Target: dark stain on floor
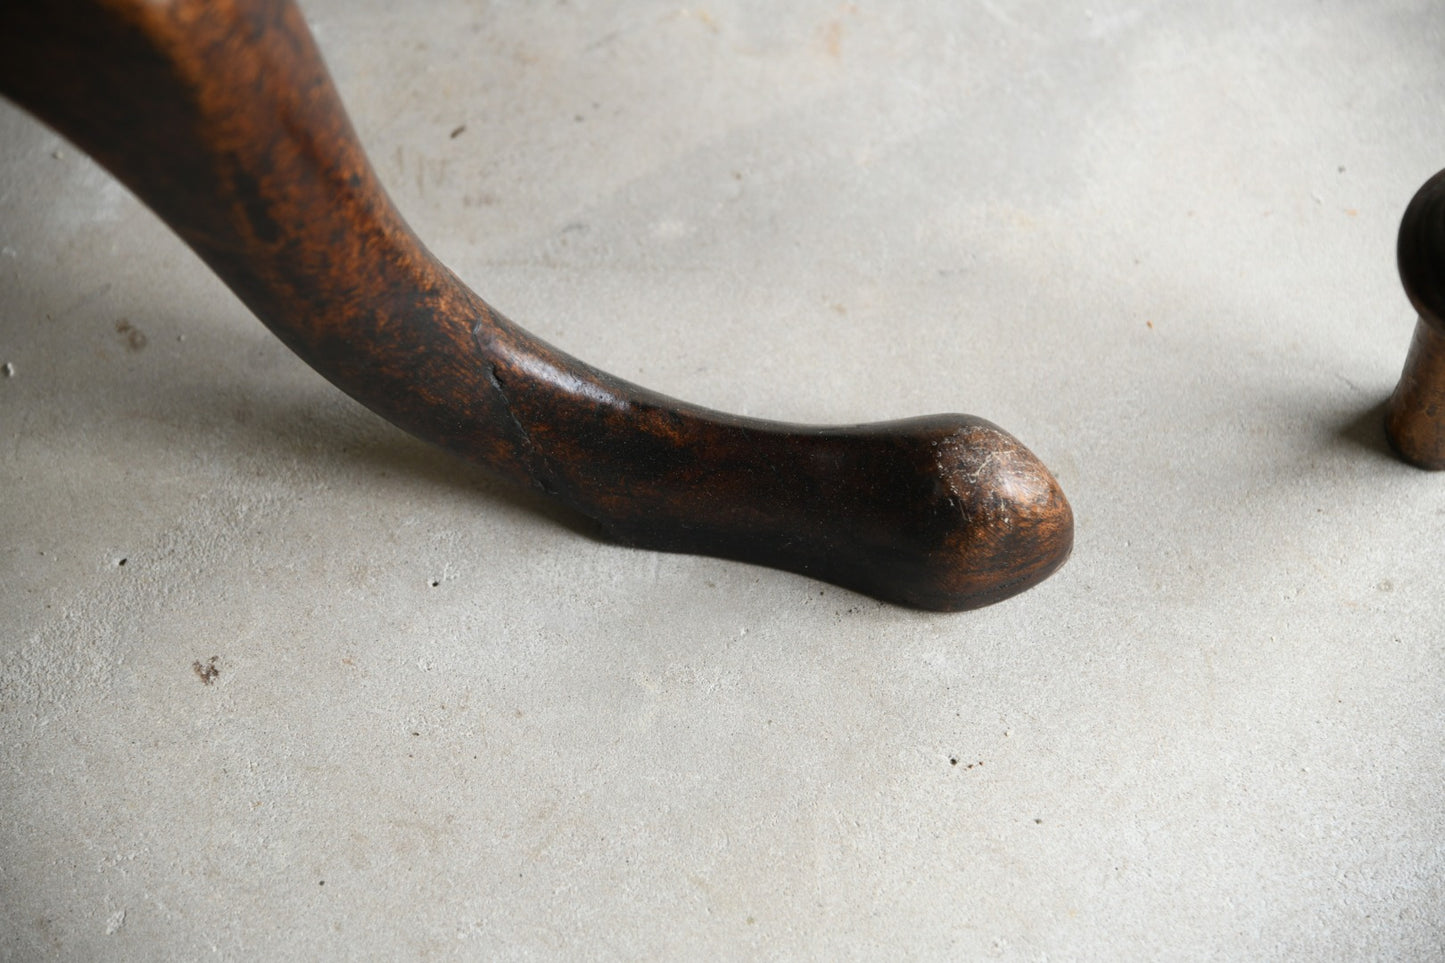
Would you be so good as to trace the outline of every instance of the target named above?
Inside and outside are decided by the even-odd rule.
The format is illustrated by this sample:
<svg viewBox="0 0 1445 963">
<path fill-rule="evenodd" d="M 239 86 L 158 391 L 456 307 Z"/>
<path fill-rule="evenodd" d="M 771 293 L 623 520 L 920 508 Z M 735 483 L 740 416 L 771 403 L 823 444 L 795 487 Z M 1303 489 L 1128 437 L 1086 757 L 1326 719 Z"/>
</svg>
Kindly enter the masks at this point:
<svg viewBox="0 0 1445 963">
<path fill-rule="evenodd" d="M 205 664 L 200 661 L 193 662 L 193 670 L 203 683 L 208 686 L 214 683 L 220 674 L 217 664 L 219 656 L 212 656 Z"/>
</svg>

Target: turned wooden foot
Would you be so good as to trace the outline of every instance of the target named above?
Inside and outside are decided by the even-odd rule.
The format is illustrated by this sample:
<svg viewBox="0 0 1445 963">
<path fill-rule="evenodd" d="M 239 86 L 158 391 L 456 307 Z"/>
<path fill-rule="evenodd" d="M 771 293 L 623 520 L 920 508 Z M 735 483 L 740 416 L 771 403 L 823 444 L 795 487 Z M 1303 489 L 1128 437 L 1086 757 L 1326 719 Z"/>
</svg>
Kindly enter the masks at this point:
<svg viewBox="0 0 1445 963">
<path fill-rule="evenodd" d="M 1426 182 L 1412 200 L 1403 217 L 1398 240 L 1398 263 L 1404 289 L 1419 316 L 1400 381 L 1388 404 L 1386 419 L 1387 434 L 1394 449 L 1406 460 L 1421 467 L 1434 470 L 1445 468 L 1445 170 Z"/>
</svg>

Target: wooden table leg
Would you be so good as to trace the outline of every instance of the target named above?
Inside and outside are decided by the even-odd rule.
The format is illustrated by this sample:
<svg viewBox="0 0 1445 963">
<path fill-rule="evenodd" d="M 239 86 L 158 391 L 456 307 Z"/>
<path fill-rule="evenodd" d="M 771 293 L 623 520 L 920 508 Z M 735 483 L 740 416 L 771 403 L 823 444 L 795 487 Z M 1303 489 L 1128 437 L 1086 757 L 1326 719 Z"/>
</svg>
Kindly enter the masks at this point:
<svg viewBox="0 0 1445 963">
<path fill-rule="evenodd" d="M 817 428 L 738 418 L 670 399 L 598 371 L 531 336 L 485 303 L 430 254 L 394 209 L 364 154 L 298 9 L 286 0 L 11 0 L 0 6 L 0 90 L 69 138 L 112 172 L 179 234 L 272 331 L 333 383 L 400 427 L 543 492 L 596 519 L 613 538 L 638 546 L 722 556 L 800 572 L 904 604 L 948 611 L 991 603 L 1033 586 L 1063 564 L 1073 544 L 1070 505 L 1044 465 L 1016 440 L 987 421 L 955 414 L 855 427 Z"/>
</svg>

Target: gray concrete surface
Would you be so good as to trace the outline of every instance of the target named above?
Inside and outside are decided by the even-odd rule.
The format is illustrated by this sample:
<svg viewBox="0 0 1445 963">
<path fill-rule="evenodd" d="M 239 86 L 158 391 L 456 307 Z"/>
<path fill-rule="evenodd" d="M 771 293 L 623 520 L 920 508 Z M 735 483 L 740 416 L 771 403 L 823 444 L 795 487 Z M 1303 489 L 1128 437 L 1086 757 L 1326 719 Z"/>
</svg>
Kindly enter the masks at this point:
<svg viewBox="0 0 1445 963">
<path fill-rule="evenodd" d="M 307 13 L 380 174 L 421 236 L 488 299 L 534 332 L 619 375 L 726 411 L 829 424 L 961 410 L 1000 422 L 1054 467 L 1079 517 L 1074 559 L 1038 590 L 974 614 L 919 614 L 769 569 L 600 545 L 521 496 L 380 422 L 293 358 L 151 214 L 73 148 L 8 105 L 0 109 L 0 363 L 0 640 L 0 958 L 29 959 L 590 959 L 1427 960 L 1445 957 L 1445 595 L 1440 591 L 1445 482 L 1389 458 L 1377 423 L 1414 323 L 1393 271 L 1394 232 L 1406 201 L 1445 160 L 1445 10 L 1434 0 L 1156 3 L 708 1 L 704 4 L 313 1 Z"/>
</svg>

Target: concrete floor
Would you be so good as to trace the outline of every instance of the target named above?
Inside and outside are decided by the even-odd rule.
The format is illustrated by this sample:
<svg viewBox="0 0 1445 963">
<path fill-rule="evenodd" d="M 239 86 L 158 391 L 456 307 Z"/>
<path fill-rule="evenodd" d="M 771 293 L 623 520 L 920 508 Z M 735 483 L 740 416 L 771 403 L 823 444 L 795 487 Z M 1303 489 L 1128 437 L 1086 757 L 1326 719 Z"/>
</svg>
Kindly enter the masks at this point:
<svg viewBox="0 0 1445 963">
<path fill-rule="evenodd" d="M 993 608 L 953 616 L 911 612 L 787 573 L 596 543 L 540 505 L 385 425 L 292 357 L 158 221 L 75 149 L 8 105 L 0 105 L 0 363 L 0 705 L 0 959 L 39 959 L 1438 959 L 1445 955 L 1445 481 L 1392 460 L 1377 424 L 1414 324 L 1393 269 L 1394 233 L 1407 200 L 1445 160 L 1445 9 L 1435 0 L 1146 3 L 967 2 L 444 3 L 314 0 L 306 12 L 381 176 L 423 239 L 497 307 L 539 335 L 625 378 L 726 411 L 824 424 L 963 410 L 1003 424 L 1056 470 L 1079 519 L 1074 558 L 1042 587 Z"/>
</svg>

